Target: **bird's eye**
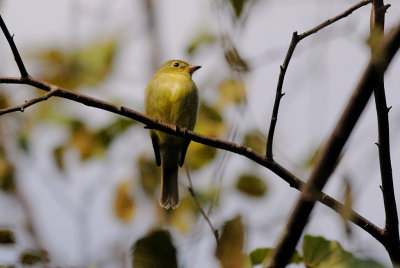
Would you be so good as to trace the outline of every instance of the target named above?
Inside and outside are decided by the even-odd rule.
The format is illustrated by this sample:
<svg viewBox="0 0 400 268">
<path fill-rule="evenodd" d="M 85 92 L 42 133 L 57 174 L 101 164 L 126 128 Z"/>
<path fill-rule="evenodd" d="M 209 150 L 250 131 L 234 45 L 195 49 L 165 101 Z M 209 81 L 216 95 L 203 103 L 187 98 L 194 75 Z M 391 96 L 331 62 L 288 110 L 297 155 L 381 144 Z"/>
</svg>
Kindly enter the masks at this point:
<svg viewBox="0 0 400 268">
<path fill-rule="evenodd" d="M 176 62 L 172 65 L 175 67 L 179 67 L 179 63 L 177 62 Z"/>
</svg>

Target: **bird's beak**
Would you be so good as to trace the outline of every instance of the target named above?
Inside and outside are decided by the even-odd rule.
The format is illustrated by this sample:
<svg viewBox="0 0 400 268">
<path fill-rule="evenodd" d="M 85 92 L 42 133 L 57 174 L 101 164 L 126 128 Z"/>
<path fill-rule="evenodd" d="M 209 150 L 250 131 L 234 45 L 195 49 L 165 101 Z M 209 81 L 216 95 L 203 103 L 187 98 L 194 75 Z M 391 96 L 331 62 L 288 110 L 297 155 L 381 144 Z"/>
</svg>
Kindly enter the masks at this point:
<svg viewBox="0 0 400 268">
<path fill-rule="evenodd" d="M 191 66 L 191 65 L 186 68 L 188 69 L 190 74 L 194 73 L 195 71 L 201 68 L 201 66 Z"/>
</svg>

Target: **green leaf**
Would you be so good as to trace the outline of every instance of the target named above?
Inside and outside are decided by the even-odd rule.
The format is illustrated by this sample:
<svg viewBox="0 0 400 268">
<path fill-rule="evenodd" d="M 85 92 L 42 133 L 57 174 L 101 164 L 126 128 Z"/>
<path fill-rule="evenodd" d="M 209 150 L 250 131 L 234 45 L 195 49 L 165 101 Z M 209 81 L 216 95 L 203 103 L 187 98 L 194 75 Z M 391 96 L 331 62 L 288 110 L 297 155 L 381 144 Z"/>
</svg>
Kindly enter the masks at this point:
<svg viewBox="0 0 400 268">
<path fill-rule="evenodd" d="M 252 265 L 256 265 L 264 263 L 269 258 L 272 253 L 273 248 L 259 248 L 254 250 L 250 253 L 250 257 L 252 264 Z M 302 258 L 298 252 L 299 251 L 295 251 L 289 262 L 290 263 L 292 263 L 297 264 L 301 262 Z"/>
<path fill-rule="evenodd" d="M 95 86 L 104 80 L 110 72 L 115 54 L 117 49 L 117 40 L 108 40 L 106 41 L 100 41 L 82 49 L 70 52 L 59 49 L 53 49 L 37 53 L 34 57 L 40 59 L 43 63 L 42 73 L 40 78 L 51 83 L 70 89 L 75 89 L 80 86 Z"/>
<path fill-rule="evenodd" d="M 353 268 L 363 268 L 370 267 L 379 268 L 384 266 L 372 260 L 366 260 L 357 258 L 349 252 L 345 251 L 337 241 L 329 241 L 322 237 L 317 237 L 306 235 L 303 242 L 303 260 L 304 264 L 308 267 L 319 268 L 340 268 L 344 267 Z"/>
<path fill-rule="evenodd" d="M 136 268 L 158 267 L 159 268 L 174 268 L 178 267 L 175 247 L 172 242 L 169 232 L 164 230 L 157 230 L 150 233 L 143 238 L 137 240 L 135 244 L 132 248 L 132 266 Z"/>
<path fill-rule="evenodd" d="M 203 31 L 195 37 L 189 45 L 187 49 L 187 53 L 190 55 L 194 53 L 201 45 L 210 44 L 214 43 L 216 41 L 216 37 L 212 34 L 209 32 Z"/>
<path fill-rule="evenodd" d="M 260 197 L 264 196 L 267 191 L 267 186 L 263 180 L 257 176 L 252 174 L 242 174 L 238 179 L 236 185 L 237 189 L 243 193 L 253 197 Z"/>
<path fill-rule="evenodd" d="M 270 248 L 260 248 L 253 250 L 250 254 L 250 258 L 253 266 L 254 265 L 262 264 L 265 258 L 269 256 L 270 256 L 272 249 Z"/>
<path fill-rule="evenodd" d="M 245 259 L 245 255 L 243 254 L 244 238 L 244 227 L 241 220 L 241 216 L 238 216 L 233 219 L 228 221 L 224 224 L 221 236 L 215 252 L 216 257 L 219 259 L 220 263 L 223 268 L 242 268 Z"/>
<path fill-rule="evenodd" d="M 14 244 L 15 242 L 15 237 L 13 232 L 9 230 L 0 230 L 0 244 L 4 245 L 5 244 Z"/>
</svg>

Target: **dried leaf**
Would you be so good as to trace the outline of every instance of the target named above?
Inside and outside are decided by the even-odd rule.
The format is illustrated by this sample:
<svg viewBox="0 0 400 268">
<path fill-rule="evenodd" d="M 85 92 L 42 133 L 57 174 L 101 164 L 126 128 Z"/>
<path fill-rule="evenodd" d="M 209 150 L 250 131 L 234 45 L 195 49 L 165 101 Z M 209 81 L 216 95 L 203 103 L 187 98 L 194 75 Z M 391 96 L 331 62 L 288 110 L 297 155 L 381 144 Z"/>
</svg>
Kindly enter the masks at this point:
<svg viewBox="0 0 400 268">
<path fill-rule="evenodd" d="M 15 237 L 13 232 L 9 230 L 0 230 L 0 243 L 1 245 L 10 244 L 14 244 L 15 242 Z"/>
<path fill-rule="evenodd" d="M 124 181 L 119 184 L 115 192 L 114 201 L 113 203 L 114 207 L 114 212 L 117 218 L 122 221 L 127 222 L 131 220 L 133 215 L 134 209 L 134 201 L 131 195 L 130 194 L 131 185 L 130 181 Z"/>
</svg>

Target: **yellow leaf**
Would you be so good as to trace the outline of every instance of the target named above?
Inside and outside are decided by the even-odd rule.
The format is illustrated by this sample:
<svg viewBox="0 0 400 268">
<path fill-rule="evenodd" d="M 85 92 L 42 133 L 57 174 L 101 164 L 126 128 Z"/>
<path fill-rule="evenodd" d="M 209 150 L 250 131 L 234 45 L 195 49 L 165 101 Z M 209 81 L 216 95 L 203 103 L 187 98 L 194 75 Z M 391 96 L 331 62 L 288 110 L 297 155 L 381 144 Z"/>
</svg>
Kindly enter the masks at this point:
<svg viewBox="0 0 400 268">
<path fill-rule="evenodd" d="M 236 104 L 240 103 L 246 99 L 246 90 L 243 81 L 238 80 L 234 79 L 225 79 L 218 86 L 220 94 L 219 107 L 223 108 L 229 104 L 234 103 L 232 104 Z"/>
<path fill-rule="evenodd" d="M 242 268 L 244 261 L 243 247 L 244 245 L 244 228 L 239 215 L 233 219 L 225 223 L 223 229 L 220 239 L 220 241 L 215 252 L 216 257 L 219 259 L 220 263 L 223 268 Z"/>
<path fill-rule="evenodd" d="M 117 187 L 115 194 L 114 201 L 114 212 L 117 218 L 122 221 L 126 222 L 130 221 L 133 215 L 134 209 L 134 201 L 129 192 L 130 188 L 131 188 L 131 184 L 128 180 L 124 182 L 120 183 Z"/>
</svg>

